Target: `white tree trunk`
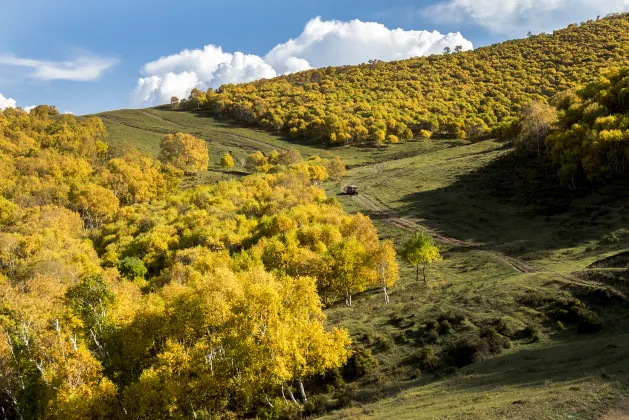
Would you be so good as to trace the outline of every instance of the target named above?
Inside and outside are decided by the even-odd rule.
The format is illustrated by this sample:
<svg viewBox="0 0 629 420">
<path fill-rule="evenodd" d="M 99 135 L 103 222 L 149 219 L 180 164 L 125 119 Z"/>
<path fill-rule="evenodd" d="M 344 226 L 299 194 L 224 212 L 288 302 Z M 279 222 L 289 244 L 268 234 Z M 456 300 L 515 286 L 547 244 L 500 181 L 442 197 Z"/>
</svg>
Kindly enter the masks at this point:
<svg viewBox="0 0 629 420">
<path fill-rule="evenodd" d="M 302 400 L 302 401 L 304 404 L 308 402 L 307 398 L 303 384 L 303 382 L 301 378 L 299 378 L 298 381 L 299 388 Z"/>
</svg>

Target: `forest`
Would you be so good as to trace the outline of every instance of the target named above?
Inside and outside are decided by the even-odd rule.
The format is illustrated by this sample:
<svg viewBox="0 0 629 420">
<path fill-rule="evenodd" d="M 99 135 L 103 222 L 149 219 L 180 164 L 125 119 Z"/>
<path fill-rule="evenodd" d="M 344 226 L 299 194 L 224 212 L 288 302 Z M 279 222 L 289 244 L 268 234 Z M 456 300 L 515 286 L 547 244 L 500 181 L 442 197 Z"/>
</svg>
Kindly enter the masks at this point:
<svg viewBox="0 0 629 420">
<path fill-rule="evenodd" d="M 228 116 L 247 123 L 259 125 L 271 131 L 285 132 L 294 138 L 319 143 L 341 145 L 365 143 L 392 144 L 409 139 L 434 137 L 480 139 L 489 137 L 510 124 L 526 104 L 534 100 L 544 101 L 556 94 L 594 80 L 601 69 L 617 64 L 624 64 L 629 53 L 629 14 L 618 14 L 573 25 L 550 33 L 530 34 L 527 38 L 510 41 L 466 52 L 454 52 L 387 63 L 376 60 L 357 66 L 329 67 L 238 85 L 226 85 L 204 92 L 194 88 L 189 98 L 173 98 L 173 105 L 191 111 L 206 110 L 215 115 Z"/>
<path fill-rule="evenodd" d="M 396 254 L 390 241 L 380 241 L 370 219 L 360 214 L 349 215 L 317 186 L 322 180 L 343 175 L 343 162 L 312 157 L 306 160 L 291 150 L 250 156 L 251 176 L 187 190 L 178 189 L 184 171 L 194 172 L 208 163 L 206 143 L 187 134 L 166 135 L 157 161 L 126 145 L 110 146 L 103 141 L 107 133 L 100 119 L 59 115 L 54 107 L 39 106 L 29 112 L 10 108 L 0 113 L 0 301 L 0 406 L 5 417 L 62 419 L 163 418 L 207 418 L 252 415 L 261 409 L 280 410 L 307 402 L 304 381 L 345 365 L 354 350 L 346 329 L 327 326 L 322 302 L 350 305 L 352 294 L 375 286 L 386 291 L 398 278 Z"/>
</svg>

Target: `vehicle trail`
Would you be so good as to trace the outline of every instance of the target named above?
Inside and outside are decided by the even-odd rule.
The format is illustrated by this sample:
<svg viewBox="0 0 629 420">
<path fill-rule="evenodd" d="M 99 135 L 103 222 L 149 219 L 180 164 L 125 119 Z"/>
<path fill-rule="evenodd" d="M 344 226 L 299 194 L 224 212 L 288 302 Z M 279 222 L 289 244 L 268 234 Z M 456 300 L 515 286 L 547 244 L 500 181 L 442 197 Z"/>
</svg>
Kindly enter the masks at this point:
<svg viewBox="0 0 629 420">
<path fill-rule="evenodd" d="M 461 240 L 447 236 L 442 233 L 429 228 L 414 221 L 397 215 L 390 208 L 377 204 L 375 200 L 362 193 L 361 194 L 352 196 L 352 199 L 362 207 L 381 216 L 384 220 L 393 225 L 404 230 L 411 231 L 424 230 L 440 242 L 453 246 L 471 248 L 480 248 L 484 244 L 469 241 Z M 499 252 L 495 251 L 480 249 L 481 252 L 503 263 L 508 265 L 516 271 L 522 273 L 531 273 L 536 271 L 536 269 L 522 261 Z"/>
</svg>

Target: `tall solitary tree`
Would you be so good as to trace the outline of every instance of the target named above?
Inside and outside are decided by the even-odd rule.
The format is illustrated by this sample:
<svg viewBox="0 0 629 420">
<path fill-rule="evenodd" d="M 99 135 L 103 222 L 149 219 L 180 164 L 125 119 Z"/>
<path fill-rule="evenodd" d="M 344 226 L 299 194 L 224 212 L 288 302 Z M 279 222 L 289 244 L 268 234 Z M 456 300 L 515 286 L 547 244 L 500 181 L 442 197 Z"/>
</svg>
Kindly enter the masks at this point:
<svg viewBox="0 0 629 420">
<path fill-rule="evenodd" d="M 396 252 L 392 241 L 386 240 L 381 243 L 376 250 L 372 258 L 372 262 L 375 266 L 379 286 L 383 288 L 385 305 L 389 303 L 389 299 L 388 288 L 393 286 L 396 282 L 399 276 L 399 268 L 396 259 Z"/>
<path fill-rule="evenodd" d="M 416 280 L 419 281 L 419 267 L 422 266 L 424 284 L 426 282 L 426 269 L 427 265 L 437 262 L 442 260 L 442 259 L 439 249 L 435 244 L 433 238 L 425 232 L 416 232 L 405 244 L 402 256 L 406 262 L 415 266 L 416 266 Z"/>
<path fill-rule="evenodd" d="M 206 142 L 187 133 L 176 133 L 175 135 L 169 134 L 161 141 L 159 159 L 163 163 L 170 163 L 175 167 L 188 173 L 193 173 L 198 171 L 207 169 L 209 161 L 208 150 Z"/>
</svg>

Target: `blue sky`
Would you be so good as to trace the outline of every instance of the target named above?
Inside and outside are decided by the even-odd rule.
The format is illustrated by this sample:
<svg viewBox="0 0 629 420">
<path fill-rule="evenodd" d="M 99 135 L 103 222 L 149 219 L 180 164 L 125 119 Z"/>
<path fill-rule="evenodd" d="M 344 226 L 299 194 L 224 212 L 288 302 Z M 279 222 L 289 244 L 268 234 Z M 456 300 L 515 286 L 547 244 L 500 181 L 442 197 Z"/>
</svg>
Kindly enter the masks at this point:
<svg viewBox="0 0 629 420">
<path fill-rule="evenodd" d="M 17 2 L 0 0 L 0 95 L 6 105 L 9 97 L 22 107 L 43 103 L 55 104 L 59 110 L 82 114 L 127 107 L 153 105 L 174 92 L 184 94 L 194 86 L 205 88 L 227 81 L 240 82 L 320 65 L 351 64 L 373 58 L 390 59 L 432 53 L 454 43 L 477 47 L 524 35 L 529 30 L 546 31 L 561 27 L 568 23 L 628 8 L 627 2 L 611 0 L 500 0 L 445 0 L 421 1 L 398 0 L 378 1 L 373 0 L 263 1 L 240 0 L 220 1 L 154 1 L 137 0 L 82 1 L 72 0 Z M 217 50 L 202 50 L 209 44 L 222 48 L 218 68 L 211 67 Z M 322 18 L 310 26 L 318 35 L 301 35 L 307 23 L 317 16 Z M 352 20 L 379 23 L 385 27 L 347 23 Z M 441 37 L 413 31 L 439 31 Z M 298 38 L 298 46 L 285 44 L 290 38 Z M 450 32 L 461 32 L 461 38 L 445 37 Z M 198 50 L 190 54 L 179 54 L 183 49 Z M 174 58 L 160 61 L 160 57 L 170 55 Z M 266 55 L 277 45 L 276 54 Z M 234 56 L 239 51 L 251 56 Z M 141 77 L 144 81 L 141 88 L 137 82 Z M 377 38 L 370 38 L 375 31 L 379 34 Z M 405 31 L 388 32 L 397 28 Z"/>
</svg>

